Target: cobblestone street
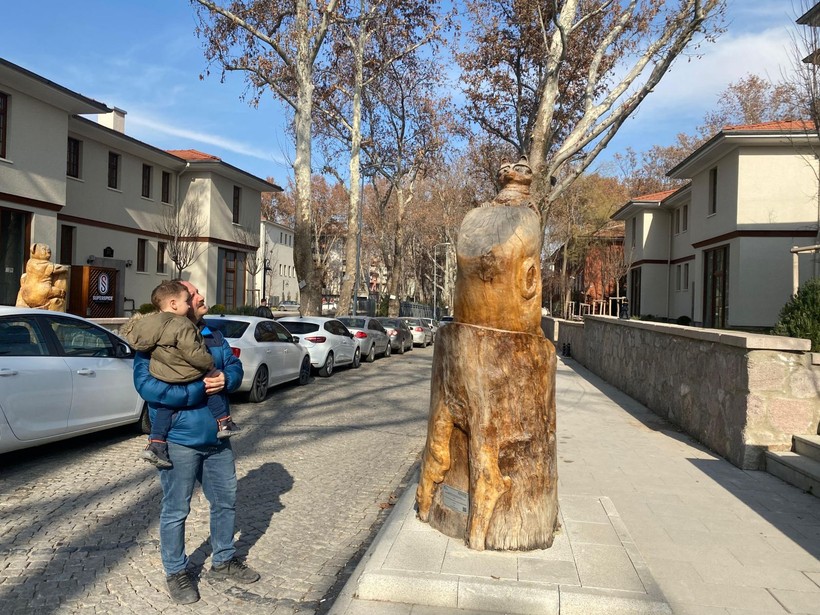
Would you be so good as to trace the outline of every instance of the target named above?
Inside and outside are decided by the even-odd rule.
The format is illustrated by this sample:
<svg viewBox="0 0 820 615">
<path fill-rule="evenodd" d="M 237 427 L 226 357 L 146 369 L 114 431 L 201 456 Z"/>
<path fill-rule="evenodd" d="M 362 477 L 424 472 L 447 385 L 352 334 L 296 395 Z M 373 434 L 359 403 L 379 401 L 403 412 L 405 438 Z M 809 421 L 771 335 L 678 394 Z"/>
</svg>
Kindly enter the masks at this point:
<svg viewBox="0 0 820 615">
<path fill-rule="evenodd" d="M 158 549 L 158 518 L 161 493 L 156 469 L 137 458 L 145 439 L 133 429 L 121 429 L 0 456 L 0 603 L 4 615 L 23 613 L 244 613 L 321 613 L 326 611 L 373 532 L 389 511 L 389 503 L 421 451 L 425 439 L 432 347 L 337 372 L 330 378 L 315 378 L 306 386 L 289 385 L 273 389 L 261 404 L 234 402 L 232 414 L 244 432 L 233 440 L 239 483 L 237 510 L 238 554 L 263 575 L 260 582 L 245 587 L 209 579 L 208 508 L 200 489 L 195 492 L 187 527 L 187 549 L 195 569 L 202 601 L 190 606 L 175 606 L 168 597 Z"/>
</svg>

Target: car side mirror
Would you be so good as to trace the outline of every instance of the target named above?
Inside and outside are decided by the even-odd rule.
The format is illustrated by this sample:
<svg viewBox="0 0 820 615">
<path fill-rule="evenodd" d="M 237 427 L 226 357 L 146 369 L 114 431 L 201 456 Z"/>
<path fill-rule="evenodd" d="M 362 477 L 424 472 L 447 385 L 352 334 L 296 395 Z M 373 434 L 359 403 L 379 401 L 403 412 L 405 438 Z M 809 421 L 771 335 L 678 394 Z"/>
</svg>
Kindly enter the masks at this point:
<svg viewBox="0 0 820 615">
<path fill-rule="evenodd" d="M 291 342 L 295 344 L 299 343 L 299 338 L 296 336 L 291 336 Z"/>
<path fill-rule="evenodd" d="M 121 342 L 116 344 L 115 353 L 116 358 L 133 358 L 134 354 L 131 348 L 126 344 Z"/>
</svg>

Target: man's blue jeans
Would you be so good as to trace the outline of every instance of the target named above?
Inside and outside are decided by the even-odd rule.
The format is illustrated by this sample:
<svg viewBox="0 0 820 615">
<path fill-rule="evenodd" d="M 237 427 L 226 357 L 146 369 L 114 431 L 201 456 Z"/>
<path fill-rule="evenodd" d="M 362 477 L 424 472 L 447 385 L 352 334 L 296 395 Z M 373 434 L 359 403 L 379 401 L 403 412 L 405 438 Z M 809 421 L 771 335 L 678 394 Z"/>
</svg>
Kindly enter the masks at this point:
<svg viewBox="0 0 820 615">
<path fill-rule="evenodd" d="M 212 564 L 217 565 L 230 561 L 235 555 L 234 538 L 236 493 L 237 483 L 234 456 L 230 443 L 226 440 L 216 446 L 190 447 L 168 442 L 168 453 L 174 467 L 159 471 L 163 495 L 160 516 L 160 549 L 162 562 L 167 576 L 185 570 L 188 559 L 185 553 L 185 522 L 190 510 L 190 503 L 195 484 L 199 481 L 210 506 L 210 542 L 212 550 Z"/>
</svg>

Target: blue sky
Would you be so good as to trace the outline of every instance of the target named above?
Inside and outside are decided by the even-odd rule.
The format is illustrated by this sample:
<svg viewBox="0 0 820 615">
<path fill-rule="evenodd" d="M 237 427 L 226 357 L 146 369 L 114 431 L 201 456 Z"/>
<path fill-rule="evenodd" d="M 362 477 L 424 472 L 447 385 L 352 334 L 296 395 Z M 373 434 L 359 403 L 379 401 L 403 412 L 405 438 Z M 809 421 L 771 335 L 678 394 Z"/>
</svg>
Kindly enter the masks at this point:
<svg viewBox="0 0 820 615">
<path fill-rule="evenodd" d="M 289 118 L 281 104 L 269 96 L 255 109 L 240 99 L 245 87 L 240 75 L 230 75 L 222 84 L 218 75 L 199 80 L 206 67 L 201 43 L 194 34 L 195 12 L 188 0 L 33 0 L 4 3 L 0 31 L 0 56 L 79 93 L 127 111 L 126 133 L 161 149 L 199 149 L 260 177 L 273 177 L 278 184 L 286 185 L 289 175 L 290 139 L 283 130 Z M 700 58 L 682 58 L 632 119 L 628 120 L 602 157 L 602 161 L 628 146 L 644 151 L 654 144 L 670 144 L 678 132 L 692 132 L 726 86 L 751 72 L 777 79 L 789 65 L 790 32 L 795 32 L 794 13 L 790 0 L 729 0 L 728 27 L 717 43 L 703 46 Z"/>
</svg>

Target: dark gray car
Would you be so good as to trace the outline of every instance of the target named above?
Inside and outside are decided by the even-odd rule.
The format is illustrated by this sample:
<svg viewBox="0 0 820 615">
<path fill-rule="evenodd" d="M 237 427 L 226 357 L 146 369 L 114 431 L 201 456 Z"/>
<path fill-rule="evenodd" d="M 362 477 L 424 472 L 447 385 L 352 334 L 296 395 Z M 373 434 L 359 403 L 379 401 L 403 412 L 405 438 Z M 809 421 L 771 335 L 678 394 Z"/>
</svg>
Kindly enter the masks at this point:
<svg viewBox="0 0 820 615">
<path fill-rule="evenodd" d="M 387 332 L 390 338 L 392 349 L 402 355 L 406 350 L 413 350 L 413 336 L 407 324 L 399 318 L 385 317 L 377 317 L 376 319 L 380 322 Z"/>
</svg>

